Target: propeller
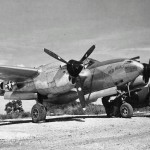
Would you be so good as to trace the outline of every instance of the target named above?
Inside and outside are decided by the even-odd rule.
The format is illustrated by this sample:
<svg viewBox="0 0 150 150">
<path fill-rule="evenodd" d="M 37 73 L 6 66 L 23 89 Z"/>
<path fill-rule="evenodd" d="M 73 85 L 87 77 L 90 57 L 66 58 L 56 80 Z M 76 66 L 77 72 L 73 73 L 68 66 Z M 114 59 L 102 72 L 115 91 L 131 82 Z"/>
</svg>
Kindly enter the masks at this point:
<svg viewBox="0 0 150 150">
<path fill-rule="evenodd" d="M 71 78 L 75 81 L 76 85 L 76 87 L 79 98 L 82 108 L 85 109 L 86 104 L 83 91 L 81 81 L 81 79 L 79 75 L 82 70 L 84 66 L 83 61 L 88 58 L 90 54 L 94 51 L 95 47 L 95 45 L 94 45 L 92 46 L 91 46 L 80 60 L 81 61 L 77 61 L 72 59 L 67 62 L 68 61 L 66 61 L 62 58 L 53 52 L 45 48 L 44 47 L 44 52 L 51 56 L 52 57 L 66 64 L 67 66 L 67 70 Z"/>
<path fill-rule="evenodd" d="M 143 71 L 143 80 L 146 82 L 144 83 L 148 83 L 150 76 L 150 61 L 149 59 L 149 64 L 143 63 L 144 68 Z"/>
</svg>

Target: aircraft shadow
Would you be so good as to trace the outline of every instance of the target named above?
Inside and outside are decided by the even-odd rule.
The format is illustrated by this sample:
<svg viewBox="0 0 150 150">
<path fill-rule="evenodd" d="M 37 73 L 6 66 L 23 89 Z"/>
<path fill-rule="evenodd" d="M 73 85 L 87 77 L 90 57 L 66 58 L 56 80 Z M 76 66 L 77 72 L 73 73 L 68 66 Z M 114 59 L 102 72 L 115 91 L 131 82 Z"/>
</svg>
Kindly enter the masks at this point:
<svg viewBox="0 0 150 150">
<path fill-rule="evenodd" d="M 66 121 L 73 121 L 86 122 L 82 119 L 91 118 L 107 118 L 107 116 L 105 115 L 98 116 L 94 115 L 87 115 L 89 116 L 85 115 L 81 115 L 75 116 L 77 115 L 73 116 L 69 116 L 65 117 L 64 116 L 56 118 L 52 118 L 46 119 L 45 123 L 46 122 L 51 122 Z"/>
<path fill-rule="evenodd" d="M 40 122 L 37 124 L 46 123 L 53 122 L 57 122 L 72 121 L 85 122 L 85 120 L 83 119 L 88 118 L 107 118 L 107 116 L 105 115 L 97 116 L 93 115 L 83 116 L 85 115 L 82 115 L 78 116 L 56 116 L 56 118 L 54 117 L 50 118 L 49 116 L 44 122 Z M 30 119 L 12 119 L 10 120 L 4 120 L 0 121 L 0 126 L 8 125 L 17 124 L 30 123 L 33 121 Z"/>
</svg>

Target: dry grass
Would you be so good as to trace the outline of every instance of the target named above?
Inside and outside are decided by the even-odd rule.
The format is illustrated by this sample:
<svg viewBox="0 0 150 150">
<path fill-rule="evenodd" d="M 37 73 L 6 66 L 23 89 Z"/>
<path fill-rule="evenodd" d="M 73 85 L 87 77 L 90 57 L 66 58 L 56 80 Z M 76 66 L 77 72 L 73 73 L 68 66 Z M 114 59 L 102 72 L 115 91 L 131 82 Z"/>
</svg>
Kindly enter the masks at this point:
<svg viewBox="0 0 150 150">
<path fill-rule="evenodd" d="M 0 114 L 0 119 L 2 120 L 6 119 L 10 119 L 23 118 L 31 117 L 31 116 L 30 112 L 13 112 L 15 113 L 7 114 Z"/>
<path fill-rule="evenodd" d="M 85 110 L 84 113 L 81 107 L 80 103 L 70 103 L 72 104 L 59 105 L 55 105 L 47 104 L 47 110 L 48 108 L 47 114 L 48 116 L 55 115 L 55 116 L 60 115 L 66 115 L 64 114 L 71 115 L 93 115 L 104 114 L 105 112 L 104 106 L 100 105 L 89 104 L 86 108 L 86 112 Z M 0 119 L 2 120 L 7 119 L 24 118 L 31 117 L 31 113 L 29 112 L 13 112 L 15 113 L 7 114 L 0 114 Z M 134 111 L 147 112 L 149 112 L 150 111 L 150 107 L 148 105 L 147 107 L 139 108 L 134 108 Z"/>
<path fill-rule="evenodd" d="M 90 104 L 86 107 L 86 111 L 83 112 L 82 108 L 81 107 L 80 103 L 70 103 L 72 104 L 60 105 L 56 106 L 58 105 L 47 105 L 48 113 L 48 115 L 65 115 L 63 114 L 72 115 L 84 115 L 82 114 L 89 115 L 93 115 L 104 114 L 105 112 L 105 110 L 103 106 L 102 105 L 98 105 Z"/>
</svg>

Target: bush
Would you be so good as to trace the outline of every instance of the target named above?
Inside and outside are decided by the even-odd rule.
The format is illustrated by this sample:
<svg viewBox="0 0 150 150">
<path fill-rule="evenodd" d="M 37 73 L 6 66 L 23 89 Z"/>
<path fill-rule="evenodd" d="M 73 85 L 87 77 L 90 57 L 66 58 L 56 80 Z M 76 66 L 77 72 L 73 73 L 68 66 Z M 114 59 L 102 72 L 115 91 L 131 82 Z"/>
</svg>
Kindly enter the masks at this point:
<svg viewBox="0 0 150 150">
<path fill-rule="evenodd" d="M 7 114 L 9 114 L 17 112 L 23 112 L 24 111 L 22 107 L 22 101 L 20 100 L 14 100 L 10 102 L 9 102 L 5 105 L 5 109 L 3 110 L 5 110 Z"/>
<path fill-rule="evenodd" d="M 85 112 L 85 114 L 89 115 L 93 115 L 104 114 L 105 112 L 104 106 L 100 105 L 89 104 Z"/>
<path fill-rule="evenodd" d="M 77 105 L 77 106 L 72 107 L 74 106 L 69 106 L 65 108 L 64 108 L 63 112 L 64 110 L 64 114 L 73 115 L 83 115 L 84 114 L 82 108 Z"/>
</svg>

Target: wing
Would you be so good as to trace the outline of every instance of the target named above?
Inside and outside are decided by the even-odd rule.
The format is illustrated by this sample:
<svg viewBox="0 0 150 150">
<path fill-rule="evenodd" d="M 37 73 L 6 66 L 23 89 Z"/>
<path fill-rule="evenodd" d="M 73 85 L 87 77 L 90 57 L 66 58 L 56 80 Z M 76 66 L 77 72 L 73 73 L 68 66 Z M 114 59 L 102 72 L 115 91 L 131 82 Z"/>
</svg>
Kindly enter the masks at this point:
<svg viewBox="0 0 150 150">
<path fill-rule="evenodd" d="M 0 79 L 4 80 L 19 81 L 23 81 L 29 78 L 32 78 L 36 76 L 37 74 L 38 76 L 38 69 L 32 68 L 19 67 L 5 66 L 0 66 Z"/>
</svg>

